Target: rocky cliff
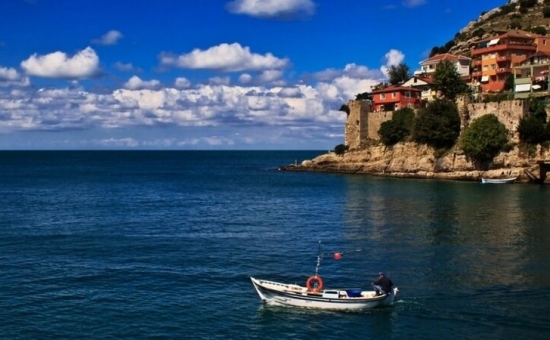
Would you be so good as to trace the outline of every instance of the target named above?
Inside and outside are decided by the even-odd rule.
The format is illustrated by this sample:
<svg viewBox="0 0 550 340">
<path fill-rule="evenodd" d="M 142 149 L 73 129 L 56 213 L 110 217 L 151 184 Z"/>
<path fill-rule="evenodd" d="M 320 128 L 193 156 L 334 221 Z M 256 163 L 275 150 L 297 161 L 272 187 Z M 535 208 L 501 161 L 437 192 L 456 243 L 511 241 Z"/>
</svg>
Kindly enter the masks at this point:
<svg viewBox="0 0 550 340">
<path fill-rule="evenodd" d="M 478 181 L 482 178 L 498 178 L 506 176 L 518 177 L 518 182 L 526 182 L 531 181 L 525 170 L 529 171 L 538 177 L 538 170 L 537 159 L 550 159 L 550 151 L 539 147 L 534 155 L 524 155 L 517 147 L 507 153 L 502 153 L 494 159 L 490 170 L 484 171 L 476 169 L 473 163 L 460 151 L 452 152 L 436 158 L 435 150 L 429 146 L 412 143 L 400 143 L 392 147 L 387 147 L 382 145 L 370 147 L 366 149 L 348 152 L 343 155 L 337 155 L 332 152 L 319 156 L 311 160 L 305 160 L 299 165 L 292 165 L 280 168 L 281 170 L 361 174 L 392 177 L 459 180 Z"/>
</svg>

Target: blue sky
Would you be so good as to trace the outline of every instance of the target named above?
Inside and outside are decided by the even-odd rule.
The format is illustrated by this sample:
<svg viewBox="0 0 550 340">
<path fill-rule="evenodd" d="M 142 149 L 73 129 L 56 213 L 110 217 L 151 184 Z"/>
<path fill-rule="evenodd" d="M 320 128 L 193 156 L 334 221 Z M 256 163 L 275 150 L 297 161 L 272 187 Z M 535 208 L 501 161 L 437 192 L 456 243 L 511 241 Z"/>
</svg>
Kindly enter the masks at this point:
<svg viewBox="0 0 550 340">
<path fill-rule="evenodd" d="M 414 72 L 433 46 L 443 46 L 462 28 L 482 13 L 505 4 L 505 0 L 458 1 L 452 0 L 198 0 L 117 1 L 113 0 L 0 0 L 0 149 L 75 149 L 306 150 L 328 150 L 344 141 L 345 114 L 338 110 L 341 105 L 385 79 L 387 67 L 404 61 Z"/>
</svg>

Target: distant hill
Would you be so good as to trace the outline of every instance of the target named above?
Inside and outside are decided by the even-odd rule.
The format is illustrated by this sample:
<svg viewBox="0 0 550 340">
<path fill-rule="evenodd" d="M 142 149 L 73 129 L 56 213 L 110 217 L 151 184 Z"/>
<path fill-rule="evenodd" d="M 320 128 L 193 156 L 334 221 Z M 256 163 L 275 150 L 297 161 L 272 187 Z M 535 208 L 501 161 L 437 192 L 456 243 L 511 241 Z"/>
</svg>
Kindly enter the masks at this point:
<svg viewBox="0 0 550 340">
<path fill-rule="evenodd" d="M 436 54 L 449 52 L 450 53 L 469 56 L 471 43 L 499 32 L 506 31 L 512 29 L 517 29 L 542 35 L 550 35 L 550 0 L 509 0 L 503 5 L 486 12 L 482 12 L 477 20 L 471 21 L 450 40 L 445 45 L 433 47 L 429 57 Z"/>
</svg>

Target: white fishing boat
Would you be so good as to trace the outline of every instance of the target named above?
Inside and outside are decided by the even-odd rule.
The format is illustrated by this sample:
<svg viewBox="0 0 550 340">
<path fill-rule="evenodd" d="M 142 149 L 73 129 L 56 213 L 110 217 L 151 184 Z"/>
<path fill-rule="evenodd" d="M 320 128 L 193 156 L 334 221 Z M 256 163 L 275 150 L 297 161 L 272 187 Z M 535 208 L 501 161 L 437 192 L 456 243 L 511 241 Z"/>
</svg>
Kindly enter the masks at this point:
<svg viewBox="0 0 550 340">
<path fill-rule="evenodd" d="M 482 178 L 481 181 L 482 183 L 487 184 L 501 184 L 510 183 L 514 182 L 517 178 L 518 177 L 511 177 L 507 178 L 500 178 L 496 179 Z"/>
<path fill-rule="evenodd" d="M 250 278 L 255 289 L 263 303 L 271 305 L 298 307 L 331 310 L 361 310 L 390 305 L 393 303 L 398 291 L 398 287 L 392 287 L 389 292 L 380 294 L 374 290 L 363 290 L 360 288 L 343 288 L 325 289 L 323 280 L 318 273 L 319 266 L 324 255 L 320 253 L 320 241 L 315 274 L 309 277 L 304 287 L 297 284 L 284 283 L 266 280 L 262 279 Z M 334 253 L 334 257 L 337 261 L 342 257 L 343 252 Z"/>
<path fill-rule="evenodd" d="M 284 306 L 298 307 L 331 310 L 361 310 L 390 305 L 394 302 L 395 297 L 399 289 L 395 286 L 389 294 L 377 295 L 375 291 L 364 291 L 360 289 L 332 289 L 312 290 L 296 284 L 289 284 L 251 278 L 253 285 L 261 299 L 265 304 Z"/>
</svg>

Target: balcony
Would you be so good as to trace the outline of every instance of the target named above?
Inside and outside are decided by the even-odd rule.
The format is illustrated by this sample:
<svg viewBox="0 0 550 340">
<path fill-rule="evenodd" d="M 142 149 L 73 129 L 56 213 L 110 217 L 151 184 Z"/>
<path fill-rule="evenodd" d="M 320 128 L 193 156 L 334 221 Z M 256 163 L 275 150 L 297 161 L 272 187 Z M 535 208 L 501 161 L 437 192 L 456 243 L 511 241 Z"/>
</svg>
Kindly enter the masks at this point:
<svg viewBox="0 0 550 340">
<path fill-rule="evenodd" d="M 496 69 L 496 71 L 497 74 L 510 73 L 512 72 L 512 69 L 510 68 L 500 68 Z"/>
<path fill-rule="evenodd" d="M 477 56 L 489 53 L 492 53 L 504 51 L 513 50 L 518 51 L 516 50 L 525 51 L 536 52 L 537 47 L 533 44 L 497 44 L 499 45 L 494 45 L 486 47 L 476 48 L 471 51 L 471 56 Z"/>
<path fill-rule="evenodd" d="M 482 72 L 480 71 L 474 71 L 476 72 L 472 72 L 471 75 L 473 77 L 480 77 L 482 76 Z"/>
<path fill-rule="evenodd" d="M 511 61 L 511 56 L 499 56 L 496 58 L 497 62 Z"/>
<path fill-rule="evenodd" d="M 473 60 L 472 63 L 473 66 L 480 66 L 482 63 L 481 59 L 475 59 L 477 60 Z"/>
</svg>

